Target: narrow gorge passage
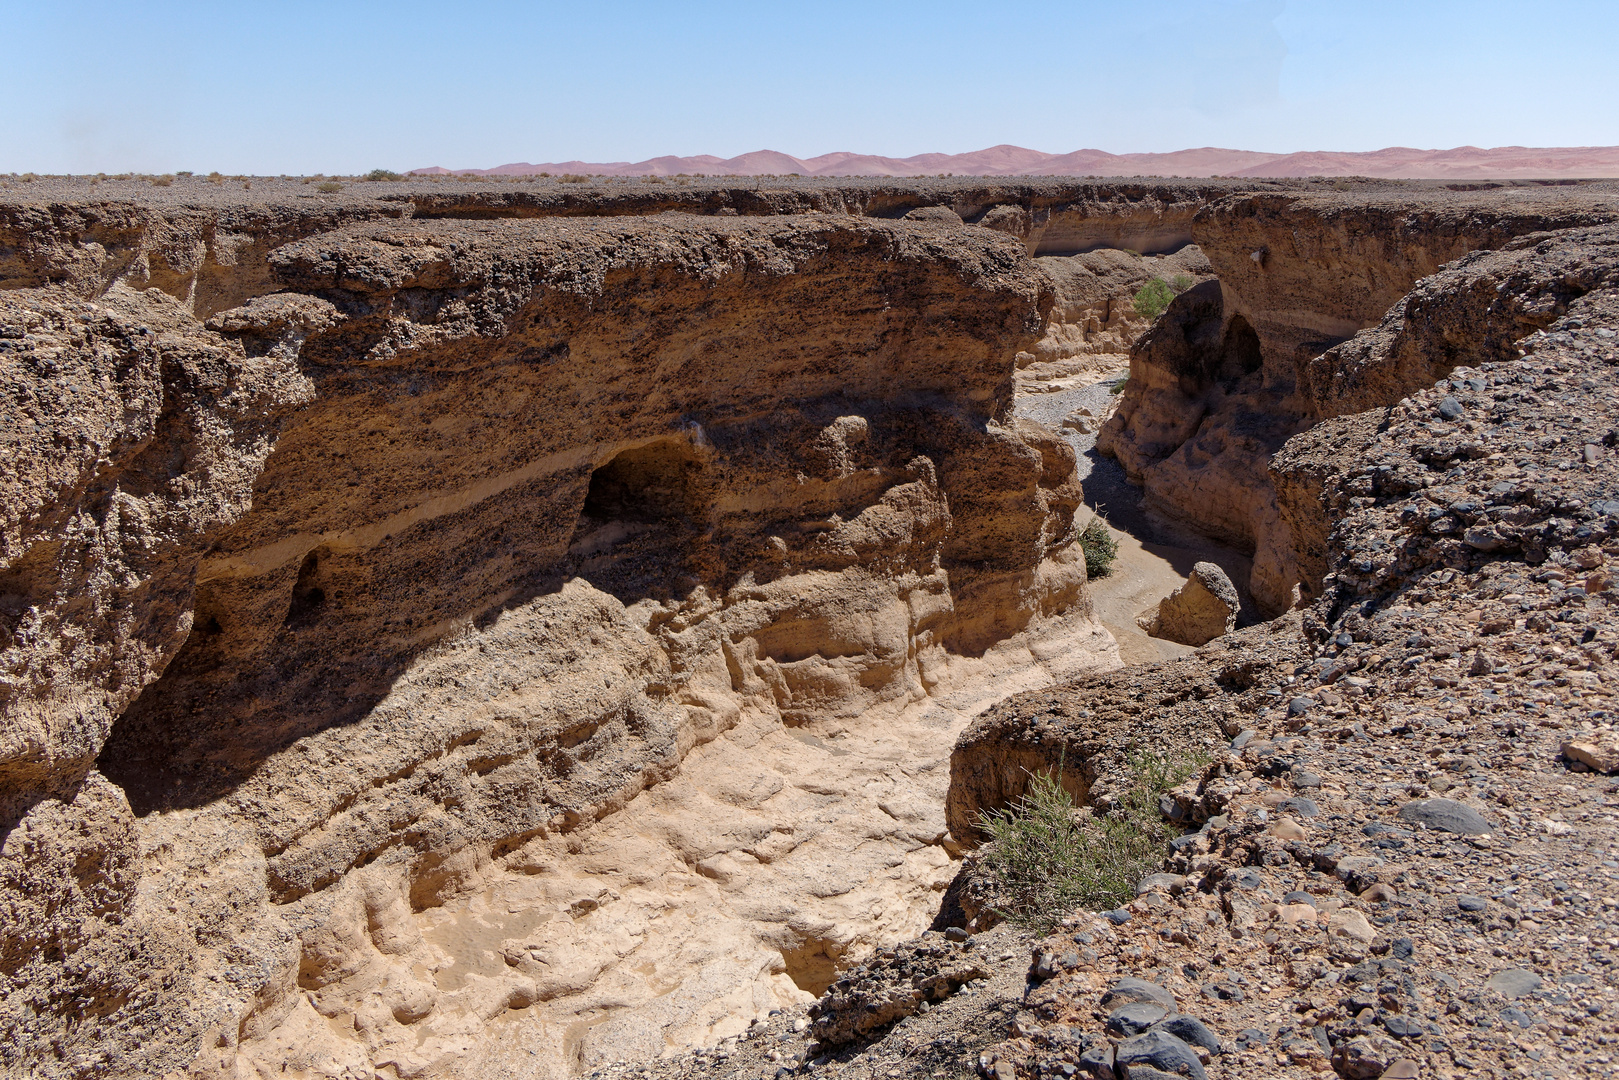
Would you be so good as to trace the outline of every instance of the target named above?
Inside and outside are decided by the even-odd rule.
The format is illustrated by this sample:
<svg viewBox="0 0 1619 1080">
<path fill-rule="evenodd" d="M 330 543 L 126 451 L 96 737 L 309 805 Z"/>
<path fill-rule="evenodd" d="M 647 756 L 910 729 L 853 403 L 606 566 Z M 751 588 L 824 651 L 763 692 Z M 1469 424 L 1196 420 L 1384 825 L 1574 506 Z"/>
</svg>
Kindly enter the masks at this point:
<svg viewBox="0 0 1619 1080">
<path fill-rule="evenodd" d="M 977 812 L 1017 797 L 1028 769 L 1074 760 L 1096 799 L 1115 798 L 1133 748 L 1212 748 L 1254 709 L 1274 711 L 1305 651 L 1301 617 L 1253 626 L 1195 656 L 1137 623 L 1204 558 L 1225 566 L 1249 622 L 1327 587 L 1331 524 L 1318 498 L 1330 447 L 1273 476 L 1273 455 L 1291 433 L 1431 383 L 1447 362 L 1440 336 L 1475 334 L 1460 286 L 1411 296 L 1424 338 L 1397 328 L 1320 351 L 1378 318 L 1418 277 L 1466 250 L 1614 213 L 1603 188 L 1524 198 L 1386 186 L 1344 195 L 1309 184 L 942 181 L 652 189 L 388 187 L 321 200 L 290 185 L 109 203 L 89 189 L 52 205 L 0 201 L 0 357 L 8 391 L 7 458 L 49 467 L 3 474 L 0 712 L 0 1063 L 27 1076 L 562 1078 L 723 1042 L 775 1008 L 800 1009 L 839 975 L 934 922 Z M 1091 578 L 1077 536 L 1099 509 L 1122 541 L 1116 572 Z M 1143 283 L 1187 277 L 1156 322 L 1134 310 Z"/>
</svg>

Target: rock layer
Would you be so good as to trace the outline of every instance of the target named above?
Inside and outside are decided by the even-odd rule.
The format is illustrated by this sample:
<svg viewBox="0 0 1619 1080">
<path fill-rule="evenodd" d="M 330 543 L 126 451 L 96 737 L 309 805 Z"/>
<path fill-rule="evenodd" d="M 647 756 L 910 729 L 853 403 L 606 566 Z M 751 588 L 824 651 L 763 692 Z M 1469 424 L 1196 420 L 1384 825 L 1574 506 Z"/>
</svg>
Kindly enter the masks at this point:
<svg viewBox="0 0 1619 1080">
<path fill-rule="evenodd" d="M 1516 192 L 1411 194 L 1337 198 L 1287 194 L 1230 196 L 1199 211 L 1192 231 L 1220 282 L 1182 295 L 1132 353 L 1131 377 L 1116 415 L 1102 430 L 1098 447 L 1119 459 L 1156 511 L 1254 555 L 1250 592 L 1261 610 L 1274 613 L 1294 604 L 1303 574 L 1267 466 L 1287 439 L 1322 419 L 1393 402 L 1449 370 L 1458 352 L 1527 332 L 1539 310 L 1549 319 L 1582 277 L 1571 265 L 1568 285 L 1550 285 L 1512 311 L 1449 317 L 1439 307 L 1480 311 L 1479 297 L 1466 298 L 1445 286 L 1432 314 L 1421 290 L 1401 300 L 1419 279 L 1473 250 L 1499 248 L 1519 236 L 1619 219 L 1619 205 L 1605 198 L 1557 200 Z M 1416 336 L 1373 347 L 1380 358 L 1350 361 L 1345 340 L 1385 318 L 1397 301 L 1424 312 Z"/>
<path fill-rule="evenodd" d="M 283 290 L 197 320 L 174 298 L 124 282 L 88 301 L 59 286 L 9 292 L 11 386 L 24 396 L 17 457 L 79 431 L 76 455 L 45 452 L 51 470 L 13 472 L 7 547 L 9 673 L 4 774 L 11 827 L 0 860 L 14 901 L 5 940 L 7 1064 L 44 1075 L 264 1068 L 475 1073 L 488 1056 L 470 1036 L 505 1013 L 587 990 L 614 956 L 601 945 L 497 922 L 490 939 L 508 960 L 484 972 L 427 912 L 515 875 L 539 875 L 538 892 L 489 894 L 534 913 L 600 907 L 576 872 L 547 869 L 581 831 L 676 771 L 691 749 L 744 722 L 827 727 L 901 712 L 949 686 L 959 663 L 1044 626 L 1078 650 L 1067 667 L 1109 662 L 1106 637 L 1088 623 L 1070 521 L 1079 498 L 1067 443 L 1036 425 L 1006 423 L 1015 357 L 1039 336 L 1051 296 L 1021 245 L 988 230 L 815 218 L 663 218 L 361 224 L 281 245 L 265 261 Z M 811 971 L 858 938 L 811 917 L 779 943 L 748 1010 L 771 1007 L 770 978 Z M 890 796 L 902 886 L 928 893 L 943 829 Z M 698 1039 L 736 987 L 719 982 L 650 1028 Z M 735 856 L 682 843 L 701 881 L 742 873 Z M 902 901 L 893 927 L 914 932 L 929 916 Z M 82 869 L 62 879 L 36 853 L 50 848 Z"/>
</svg>

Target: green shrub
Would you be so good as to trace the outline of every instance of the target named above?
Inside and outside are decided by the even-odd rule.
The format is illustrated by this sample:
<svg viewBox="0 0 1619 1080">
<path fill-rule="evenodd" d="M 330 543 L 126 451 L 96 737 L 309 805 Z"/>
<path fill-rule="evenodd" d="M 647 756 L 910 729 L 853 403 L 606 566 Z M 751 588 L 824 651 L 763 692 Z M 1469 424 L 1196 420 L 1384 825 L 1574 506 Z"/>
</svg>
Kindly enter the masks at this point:
<svg viewBox="0 0 1619 1080">
<path fill-rule="evenodd" d="M 315 185 L 317 191 L 324 193 L 336 193 L 342 190 L 342 184 L 334 181 L 324 181 Z"/>
<path fill-rule="evenodd" d="M 1207 761 L 1204 755 L 1190 755 L 1177 762 L 1143 751 L 1130 758 L 1131 788 L 1108 813 L 1099 817 L 1076 805 L 1061 784 L 1061 763 L 1057 774 L 1030 774 L 1027 792 L 1013 807 L 979 816 L 978 825 L 993 842 L 985 851 L 984 866 L 993 876 L 1008 907 L 996 912 L 1013 923 L 1047 933 L 1076 909 L 1100 910 L 1128 903 L 1139 880 L 1161 863 L 1169 834 L 1158 808 L 1158 796 L 1182 782 Z"/>
<path fill-rule="evenodd" d="M 1122 394 L 1128 383 L 1128 376 L 1114 381 L 1109 385 L 1109 390 L 1111 395 L 1116 396 Z"/>
<path fill-rule="evenodd" d="M 1170 281 L 1171 286 L 1176 294 L 1182 293 L 1191 288 L 1194 283 L 1193 279 L 1189 275 L 1183 274 L 1177 274 Z"/>
<path fill-rule="evenodd" d="M 1175 293 L 1169 283 L 1160 278 L 1153 278 L 1139 289 L 1132 299 L 1137 313 L 1149 319 L 1154 319 L 1163 313 L 1174 298 Z"/>
<path fill-rule="evenodd" d="M 403 175 L 389 170 L 381 169 L 373 169 L 362 178 L 367 181 L 399 181 L 404 179 Z"/>
<path fill-rule="evenodd" d="M 1117 558 L 1118 544 L 1103 518 L 1099 514 L 1090 521 L 1080 535 L 1079 543 L 1086 561 L 1087 575 L 1092 578 L 1104 577 L 1110 573 Z"/>
<path fill-rule="evenodd" d="M 158 187 L 166 187 L 171 186 L 174 180 L 174 176 L 166 174 L 165 175 L 155 176 L 150 179 L 151 186 Z"/>
</svg>

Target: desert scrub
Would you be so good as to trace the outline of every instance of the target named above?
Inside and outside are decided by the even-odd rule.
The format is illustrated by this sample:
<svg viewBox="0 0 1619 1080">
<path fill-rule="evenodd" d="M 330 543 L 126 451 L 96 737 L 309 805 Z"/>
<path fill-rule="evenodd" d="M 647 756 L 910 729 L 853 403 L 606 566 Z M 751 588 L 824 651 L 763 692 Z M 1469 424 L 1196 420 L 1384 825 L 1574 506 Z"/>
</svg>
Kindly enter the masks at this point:
<svg viewBox="0 0 1619 1080">
<path fill-rule="evenodd" d="M 1056 774 L 1031 774 L 1024 796 L 1010 808 L 980 815 L 978 825 L 992 840 L 984 855 L 984 866 L 993 877 L 1007 906 L 996 913 L 1015 924 L 1046 933 L 1077 909 L 1100 910 L 1119 906 L 1133 898 L 1137 882 L 1161 863 L 1169 834 L 1158 808 L 1159 797 L 1206 764 L 1206 756 L 1193 754 L 1174 761 L 1142 750 L 1130 758 L 1131 788 L 1104 816 L 1075 805 Z"/>
<path fill-rule="evenodd" d="M 404 179 L 403 175 L 393 171 L 384 169 L 373 169 L 361 179 L 374 182 L 387 181 L 399 181 Z"/>
<path fill-rule="evenodd" d="M 324 181 L 315 185 L 317 191 L 324 193 L 336 193 L 342 190 L 342 185 L 334 181 Z"/>
<path fill-rule="evenodd" d="M 1140 288 L 1133 297 L 1133 304 L 1137 313 L 1149 319 L 1154 319 L 1163 313 L 1174 298 L 1176 292 L 1169 283 L 1160 278 L 1154 278 Z"/>
<path fill-rule="evenodd" d="M 1080 534 L 1079 543 L 1085 558 L 1087 575 L 1092 578 L 1106 577 L 1111 571 L 1117 558 L 1118 544 L 1107 525 L 1105 519 L 1098 515 L 1091 520 Z"/>
</svg>

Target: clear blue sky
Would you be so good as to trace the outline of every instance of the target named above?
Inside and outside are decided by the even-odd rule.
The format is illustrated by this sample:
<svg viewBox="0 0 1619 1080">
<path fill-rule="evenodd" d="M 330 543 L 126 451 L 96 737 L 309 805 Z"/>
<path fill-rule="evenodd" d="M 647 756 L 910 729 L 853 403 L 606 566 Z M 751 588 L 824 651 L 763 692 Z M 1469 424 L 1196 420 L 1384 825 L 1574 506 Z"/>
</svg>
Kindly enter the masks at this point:
<svg viewBox="0 0 1619 1080">
<path fill-rule="evenodd" d="M 730 2 L 370 2 L 0 0 L 6 44 L 0 171 L 358 172 L 376 167 L 486 167 L 514 161 L 637 160 L 664 153 L 730 155 L 768 147 L 805 157 L 843 149 L 896 156 L 1012 143 L 1044 150 L 1163 151 L 1205 145 L 1272 151 L 1410 146 L 1619 145 L 1619 0 L 1150 0 L 1146 2 Z"/>
</svg>

